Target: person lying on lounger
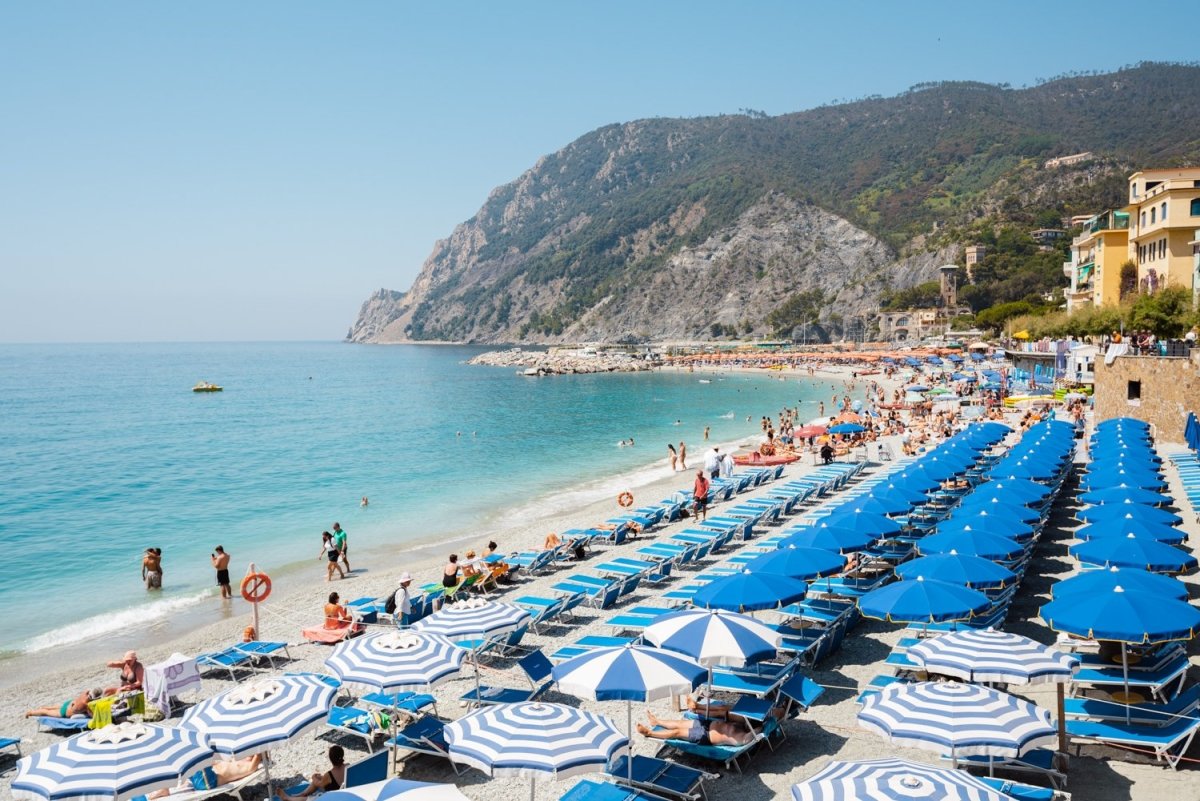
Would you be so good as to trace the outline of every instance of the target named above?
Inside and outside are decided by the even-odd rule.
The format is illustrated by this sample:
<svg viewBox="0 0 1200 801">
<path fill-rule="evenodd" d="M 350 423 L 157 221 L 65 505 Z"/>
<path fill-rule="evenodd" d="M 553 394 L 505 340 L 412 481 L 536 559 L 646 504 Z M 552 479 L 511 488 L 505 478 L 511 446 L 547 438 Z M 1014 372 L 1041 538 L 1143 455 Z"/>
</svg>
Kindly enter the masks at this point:
<svg viewBox="0 0 1200 801">
<path fill-rule="evenodd" d="M 233 760 L 217 760 L 211 767 L 205 768 L 191 775 L 188 779 L 173 787 L 158 790 L 148 795 L 146 799 L 156 799 L 166 797 L 176 793 L 211 790 L 242 780 L 259 770 L 262 764 L 263 754 L 256 754 L 248 758 Z"/>
<path fill-rule="evenodd" d="M 328 754 L 331 765 L 330 770 L 323 773 L 315 773 L 311 775 L 309 785 L 303 792 L 293 796 L 282 792 L 278 796 L 284 801 L 292 801 L 328 791 L 332 791 L 340 789 L 344 786 L 346 774 L 346 767 L 344 759 L 344 749 L 340 746 L 335 745 L 330 747 Z"/>
<path fill-rule="evenodd" d="M 30 709 L 25 714 L 25 718 L 36 717 L 52 717 L 67 718 L 80 716 L 91 717 L 89 702 L 102 697 L 102 688 L 96 688 L 81 693 L 73 699 L 64 702 L 58 706 L 52 706 Z"/>
<path fill-rule="evenodd" d="M 653 728 L 638 723 L 637 729 L 640 734 L 649 738 L 667 740 L 675 739 L 684 740 L 702 745 L 725 745 L 738 746 L 750 743 L 755 737 L 754 732 L 745 724 L 729 720 L 730 705 L 717 703 L 707 704 L 697 704 L 689 696 L 688 703 L 689 710 L 707 717 L 697 719 L 661 720 L 647 710 L 647 716 Z"/>
</svg>

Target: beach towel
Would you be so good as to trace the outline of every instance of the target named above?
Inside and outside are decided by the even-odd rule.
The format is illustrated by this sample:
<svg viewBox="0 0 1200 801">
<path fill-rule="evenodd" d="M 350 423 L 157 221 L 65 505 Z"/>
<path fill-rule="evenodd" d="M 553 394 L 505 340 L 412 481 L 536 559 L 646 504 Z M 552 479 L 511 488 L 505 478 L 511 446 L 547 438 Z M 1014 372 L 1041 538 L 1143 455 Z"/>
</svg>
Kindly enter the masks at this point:
<svg viewBox="0 0 1200 801">
<path fill-rule="evenodd" d="M 303 629 L 301 633 L 306 640 L 316 643 L 335 644 L 358 632 L 362 628 L 357 625 L 349 625 L 340 628 L 330 629 L 322 625 Z"/>
<path fill-rule="evenodd" d="M 113 705 L 118 700 L 116 696 L 111 696 L 98 699 L 89 703 L 89 707 L 92 713 L 90 721 L 88 725 L 88 729 L 98 729 L 110 725 L 113 721 Z"/>
</svg>

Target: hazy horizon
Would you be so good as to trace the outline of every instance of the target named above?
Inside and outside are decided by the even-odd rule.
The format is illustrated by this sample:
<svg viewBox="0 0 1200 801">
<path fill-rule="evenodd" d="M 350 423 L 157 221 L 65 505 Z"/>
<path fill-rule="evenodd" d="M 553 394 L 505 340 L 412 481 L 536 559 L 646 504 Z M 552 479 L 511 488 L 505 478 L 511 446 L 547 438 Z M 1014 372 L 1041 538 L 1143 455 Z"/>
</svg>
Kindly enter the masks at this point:
<svg viewBox="0 0 1200 801">
<path fill-rule="evenodd" d="M 336 341 L 342 339 L 366 297 L 381 287 L 406 291 L 436 242 L 474 214 L 492 189 L 514 179 L 543 157 L 599 126 L 650 117 L 692 117 L 759 109 L 773 116 L 866 95 L 893 95 L 924 81 L 961 80 L 1028 85 L 1064 72 L 1113 69 L 1143 60 L 1182 61 L 1195 57 L 1189 42 L 1131 38 L 1116 25 L 1089 30 L 1087 50 L 1069 47 L 1062 36 L 1084 16 L 1123 14 L 1123 4 L 1084 3 L 1036 7 L 1036 25 L 1022 8 L 938 2 L 914 8 L 861 2 L 811 9 L 795 3 L 612 3 L 602 6 L 436 4 L 209 3 L 199 6 L 138 2 L 92 5 L 48 2 L 0 11 L 0 62 L 9 78 L 0 88 L 7 119 L 0 142 L 0 343 Z"/>
</svg>

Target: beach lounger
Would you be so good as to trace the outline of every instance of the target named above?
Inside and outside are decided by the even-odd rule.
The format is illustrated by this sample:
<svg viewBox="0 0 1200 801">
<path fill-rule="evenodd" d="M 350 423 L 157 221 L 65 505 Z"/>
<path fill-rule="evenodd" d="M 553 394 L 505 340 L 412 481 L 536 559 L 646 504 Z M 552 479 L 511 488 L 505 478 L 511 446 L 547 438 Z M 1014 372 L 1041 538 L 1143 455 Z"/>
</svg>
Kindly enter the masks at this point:
<svg viewBox="0 0 1200 801">
<path fill-rule="evenodd" d="M 652 793 L 647 790 L 590 779 L 583 779 L 559 797 L 559 801 L 666 801 L 663 797 Z"/>
<path fill-rule="evenodd" d="M 457 776 L 462 770 L 449 755 L 444 733 L 445 721 L 433 716 L 424 716 L 413 721 L 398 732 L 396 736 L 387 740 L 385 744 L 396 751 L 398 761 L 406 760 L 417 753 L 446 759 Z"/>
<path fill-rule="evenodd" d="M 1034 786 L 1009 780 L 986 777 L 975 777 L 1014 801 L 1069 801 L 1069 796 L 1054 789 Z"/>
<path fill-rule="evenodd" d="M 755 730 L 753 739 L 742 745 L 721 745 L 703 744 L 677 739 L 662 740 L 657 756 L 665 752 L 674 752 L 724 764 L 726 768 L 733 767 L 738 773 L 742 772 L 740 760 L 749 756 L 751 752 L 761 744 L 766 743 L 772 750 L 771 739 L 780 729 L 778 721 L 773 717 L 768 716 L 761 730 Z"/>
<path fill-rule="evenodd" d="M 471 706 L 486 704 L 527 702 L 536 700 L 548 690 L 553 683 L 551 675 L 553 665 L 540 650 L 535 650 L 520 659 L 518 665 L 530 683 L 530 688 L 510 688 L 485 685 L 461 695 L 460 700 Z"/>
<path fill-rule="evenodd" d="M 550 654 L 549 659 L 556 662 L 566 660 L 598 648 L 619 647 L 637 642 L 637 638 L 594 635 L 588 635 L 571 644 L 560 647 Z"/>
<path fill-rule="evenodd" d="M 431 707 L 435 715 L 437 715 L 436 698 L 432 695 L 402 691 L 395 693 L 374 692 L 364 695 L 359 699 L 359 703 L 382 708 L 387 710 L 405 712 L 414 716 L 423 714 Z"/>
<path fill-rule="evenodd" d="M 714 774 L 667 760 L 641 755 L 634 755 L 631 767 L 628 756 L 620 756 L 608 765 L 605 772 L 617 783 L 687 801 L 700 801 L 707 798 L 704 781 L 719 778 L 719 774 Z"/>
<path fill-rule="evenodd" d="M 710 687 L 715 692 L 724 692 L 763 698 L 774 693 L 792 676 L 799 664 L 798 658 L 785 663 L 759 663 L 743 668 L 716 667 L 712 670 Z"/>
<path fill-rule="evenodd" d="M 1111 745 L 1143 750 L 1152 752 L 1156 758 L 1176 770 L 1200 726 L 1200 719 L 1189 717 L 1179 717 L 1164 726 L 1155 727 L 1114 721 L 1099 721 L 1068 719 L 1066 723 L 1066 731 L 1078 745 L 1090 741 L 1105 745 Z"/>
<path fill-rule="evenodd" d="M 1153 670 L 1143 670 L 1129 669 L 1127 676 L 1121 665 L 1081 668 L 1072 676 L 1071 687 L 1075 689 L 1099 685 L 1105 686 L 1118 685 L 1147 691 L 1164 703 L 1183 687 L 1190 664 L 1185 653 L 1179 652 L 1164 665 Z"/>
<path fill-rule="evenodd" d="M 1047 748 L 1038 748 L 1026 752 L 1020 756 L 1007 758 L 995 757 L 990 759 L 986 756 L 958 756 L 957 761 L 960 766 L 969 766 L 977 769 L 990 771 L 999 770 L 1037 775 L 1046 779 L 1056 788 L 1065 788 L 1067 784 L 1067 775 L 1057 767 L 1068 756 Z M 949 754 L 943 754 L 940 758 L 945 762 L 954 762 Z"/>
<path fill-rule="evenodd" d="M 38 716 L 36 720 L 39 731 L 59 733 L 81 731 L 88 729 L 91 722 L 91 717 L 83 715 L 78 715 L 71 717 Z"/>
<path fill-rule="evenodd" d="M 241 669 L 254 669 L 256 658 L 254 653 L 242 649 L 235 645 L 219 651 L 196 655 L 196 662 L 199 669 L 203 672 L 205 668 L 228 671 L 231 680 L 236 681 L 236 670 Z"/>
<path fill-rule="evenodd" d="M 347 764 L 345 775 L 345 788 L 351 788 L 388 780 L 388 753 L 382 750 L 367 756 L 356 762 Z M 304 782 L 287 788 L 285 792 L 290 796 L 295 797 L 305 792 L 309 786 L 309 782 Z M 271 801 L 279 801 L 280 796 L 276 795 Z M 173 794 L 169 797 L 174 800 L 177 796 Z"/>
<path fill-rule="evenodd" d="M 1200 684 L 1196 684 L 1181 692 L 1165 704 L 1141 704 L 1127 705 L 1110 700 L 1094 698 L 1067 698 L 1064 702 L 1064 712 L 1066 717 L 1084 720 L 1105 720 L 1125 722 L 1128 716 L 1129 722 L 1149 726 L 1163 726 L 1180 716 L 1196 717 L 1195 712 L 1200 706 Z"/>
<path fill-rule="evenodd" d="M 326 722 L 328 728 L 363 738 L 369 750 L 373 750 L 376 739 L 390 733 L 388 729 L 377 725 L 378 719 L 370 711 L 354 706 L 335 706 L 330 709 Z M 396 703 L 387 707 L 390 712 L 403 711 L 415 716 L 422 714 L 425 710 L 435 706 L 435 698 L 430 695 L 418 695 L 409 693 L 410 698 L 405 701 Z"/>
<path fill-rule="evenodd" d="M 0 737 L 0 752 L 10 749 L 12 749 L 18 759 L 21 755 L 21 750 L 20 748 L 21 738 L 10 738 Z"/>
</svg>

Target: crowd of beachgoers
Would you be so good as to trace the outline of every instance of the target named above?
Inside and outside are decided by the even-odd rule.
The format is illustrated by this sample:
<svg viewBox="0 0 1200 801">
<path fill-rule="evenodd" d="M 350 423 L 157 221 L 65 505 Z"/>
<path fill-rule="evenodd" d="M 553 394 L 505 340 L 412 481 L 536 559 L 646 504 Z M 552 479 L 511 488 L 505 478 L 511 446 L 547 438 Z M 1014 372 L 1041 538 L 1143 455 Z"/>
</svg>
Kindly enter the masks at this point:
<svg viewBox="0 0 1200 801">
<path fill-rule="evenodd" d="M 445 556 L 425 551 L 395 570 L 350 569 L 346 539 L 321 546 L 326 578 L 348 578 L 274 594 L 261 604 L 259 628 L 247 630 L 248 614 L 206 627 L 182 641 L 158 643 L 59 671 L 1 693 L 0 737 L 19 736 L 24 754 L 58 744 L 91 715 L 154 720 L 156 710 L 139 698 L 149 665 L 205 653 L 202 689 L 185 691 L 166 723 L 174 725 L 196 702 L 292 673 L 331 673 L 327 661 L 339 648 L 435 619 L 440 608 L 481 609 L 496 601 L 526 610 L 526 626 L 487 643 L 476 643 L 460 674 L 384 714 L 362 701 L 369 689 L 348 683 L 336 703 L 368 712 L 361 717 L 347 716 L 270 748 L 270 776 L 277 790 L 313 781 L 318 785 L 344 784 L 384 741 L 414 721 L 457 720 L 475 709 L 463 697 L 488 699 L 478 685 L 516 691 L 531 687 L 529 653 L 539 652 L 553 663 L 628 639 L 668 608 L 685 608 L 705 579 L 740 572 L 747 558 L 768 554 L 779 535 L 850 497 L 866 497 L 900 467 L 982 421 L 1003 422 L 1012 430 L 991 449 L 1001 455 L 1051 415 L 1047 409 L 1007 410 L 981 381 L 954 380 L 952 371 L 824 361 L 810 376 L 833 379 L 827 413 L 806 421 L 798 409 L 781 409 L 761 418 L 759 443 L 740 455 L 750 463 L 733 466 L 710 444 L 682 476 L 676 469 L 626 497 L 586 505 L 557 514 L 547 535 L 544 520 L 502 542 L 487 534 Z M 714 699 L 659 698 L 636 707 L 631 752 L 641 756 L 657 755 L 664 744 L 693 742 L 736 749 L 763 743 L 738 764 L 742 770 L 674 750 L 682 765 L 700 768 L 707 797 L 777 798 L 836 759 L 867 759 L 889 754 L 934 764 L 938 755 L 886 742 L 856 724 L 860 691 L 871 689 L 889 654 L 903 654 L 912 631 L 855 615 L 834 644 L 779 664 L 822 688 L 806 697 L 764 693 L 779 702 L 749 718 L 728 714 L 740 695 L 716 692 Z M 1170 773 L 1150 759 L 1090 748 L 1070 765 L 1074 797 L 1102 801 L 1188 791 L 1188 772 Z M 1048 508 L 1044 532 L 1022 567 L 1025 582 L 1006 600 L 1007 628 L 1051 642 L 1054 636 L 1036 618 L 1049 580 L 1078 569 L 1062 552 L 1075 524 L 1065 500 Z M 399 768 L 401 778 L 456 784 L 468 798 L 512 800 L 529 794 L 529 785 L 451 766 L 414 739 Z M 794 648 L 807 648 L 832 627 L 818 617 L 846 600 L 831 592 L 829 610 L 814 604 L 808 615 L 770 610 L 755 613 L 764 624 L 793 626 Z M 249 757 L 212 769 L 199 780 L 241 789 L 243 799 L 267 797 L 261 757 Z M 608 715 L 624 733 L 625 703 L 582 699 L 551 686 L 539 698 Z M 880 574 L 880 563 L 846 552 L 823 580 L 852 582 Z M 597 777 L 538 783 L 537 798 L 554 798 Z M 926 387 L 945 387 L 955 402 L 905 390 L 919 380 Z M 1036 688 L 1022 688 L 1024 696 L 1053 711 L 1054 696 Z M 36 719 L 76 721 L 68 730 L 34 731 Z M 967 478 L 950 477 L 939 490 L 951 493 L 970 491 Z M 1076 401 L 1058 415 L 1086 423 L 1086 406 Z M 798 457 L 778 466 L 755 465 L 755 455 Z M 0 762 L 0 789 L 13 780 L 12 762 Z M 979 405 L 971 420 L 962 418 L 961 397 Z M 808 364 L 779 372 L 790 377 L 810 375 Z M 694 369 L 762 368 L 722 362 Z M 759 510 L 750 534 L 743 506 Z M 1180 498 L 1179 476 L 1167 470 L 1167 482 Z M 769 718 L 782 737 L 761 737 Z M 1194 512 L 1179 527 L 1196 535 Z M 795 506 L 778 500 L 791 492 Z"/>
</svg>

